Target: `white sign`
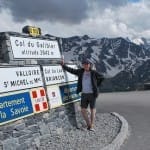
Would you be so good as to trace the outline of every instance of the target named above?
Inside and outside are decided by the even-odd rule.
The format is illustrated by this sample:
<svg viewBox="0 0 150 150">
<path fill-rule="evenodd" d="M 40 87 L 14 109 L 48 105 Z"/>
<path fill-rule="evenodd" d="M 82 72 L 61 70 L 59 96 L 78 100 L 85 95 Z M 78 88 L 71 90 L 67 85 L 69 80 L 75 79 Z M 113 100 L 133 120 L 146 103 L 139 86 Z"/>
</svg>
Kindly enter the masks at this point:
<svg viewBox="0 0 150 150">
<path fill-rule="evenodd" d="M 62 101 L 59 89 L 60 88 L 56 85 L 52 85 L 54 86 L 48 86 L 47 89 L 47 93 L 49 101 L 50 107 L 50 108 L 54 108 L 58 107 L 62 105 Z"/>
<path fill-rule="evenodd" d="M 4 68 L 0 68 L 0 93 L 5 92 L 13 91 L 18 90 L 31 88 L 36 87 L 43 86 L 42 76 L 41 73 L 40 68 L 39 66 L 35 66 L 33 67 L 18 67 Z"/>
<path fill-rule="evenodd" d="M 65 73 L 61 65 L 56 65 L 54 66 L 43 66 L 44 77 L 46 85 L 58 84 L 61 83 L 75 81 L 77 80 L 77 76 L 74 75 L 65 71 Z M 76 68 L 76 65 L 68 65 L 72 68 Z"/>
<path fill-rule="evenodd" d="M 16 37 L 10 36 L 10 39 L 13 53 L 14 59 L 22 59 L 24 58 L 28 59 L 30 58 L 35 59 L 39 59 L 46 58 L 44 59 L 55 58 L 61 58 L 60 50 L 59 49 L 58 42 L 53 40 L 53 41 L 48 40 L 34 39 L 28 38 Z"/>
</svg>

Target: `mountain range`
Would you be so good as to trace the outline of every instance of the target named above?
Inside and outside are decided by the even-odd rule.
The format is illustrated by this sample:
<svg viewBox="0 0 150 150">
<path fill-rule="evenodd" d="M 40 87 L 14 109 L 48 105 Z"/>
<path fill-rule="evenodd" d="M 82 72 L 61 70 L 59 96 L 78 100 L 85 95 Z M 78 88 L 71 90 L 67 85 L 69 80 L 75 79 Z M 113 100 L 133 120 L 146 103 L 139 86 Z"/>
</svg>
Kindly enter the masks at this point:
<svg viewBox="0 0 150 150">
<path fill-rule="evenodd" d="M 150 83 L 150 40 L 147 40 L 144 38 L 131 39 L 119 37 L 115 38 L 102 38 L 98 39 L 94 38 L 90 38 L 87 34 L 83 36 L 75 36 L 67 38 L 59 38 L 65 59 L 66 62 L 71 61 L 73 61 L 77 63 L 77 64 L 81 64 L 81 61 L 85 58 L 89 58 L 93 64 L 94 64 L 97 71 L 103 74 L 105 78 L 106 78 L 101 87 L 101 91 L 106 91 L 104 92 L 113 91 L 127 91 L 132 90 L 143 89 L 145 83 Z"/>
</svg>

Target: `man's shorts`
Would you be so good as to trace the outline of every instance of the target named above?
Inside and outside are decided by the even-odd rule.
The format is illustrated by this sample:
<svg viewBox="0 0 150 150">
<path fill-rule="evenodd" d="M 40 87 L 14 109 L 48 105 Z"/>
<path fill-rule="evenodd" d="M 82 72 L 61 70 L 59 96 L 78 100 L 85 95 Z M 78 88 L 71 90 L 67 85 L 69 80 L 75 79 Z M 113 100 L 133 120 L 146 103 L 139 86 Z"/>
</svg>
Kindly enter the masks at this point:
<svg viewBox="0 0 150 150">
<path fill-rule="evenodd" d="M 88 106 L 89 104 L 90 106 L 90 108 L 93 109 L 95 108 L 96 100 L 96 99 L 92 93 L 82 93 L 81 98 L 81 108 L 87 108 Z"/>
</svg>

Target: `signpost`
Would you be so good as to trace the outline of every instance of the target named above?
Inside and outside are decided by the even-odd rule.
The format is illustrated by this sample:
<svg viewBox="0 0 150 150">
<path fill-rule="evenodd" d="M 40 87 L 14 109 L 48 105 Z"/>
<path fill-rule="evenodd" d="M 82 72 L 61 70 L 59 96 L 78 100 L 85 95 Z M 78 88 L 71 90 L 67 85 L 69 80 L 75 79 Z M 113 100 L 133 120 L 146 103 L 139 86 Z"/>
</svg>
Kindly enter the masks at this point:
<svg viewBox="0 0 150 150">
<path fill-rule="evenodd" d="M 10 36 L 10 40 L 13 54 L 14 59 L 60 59 L 61 57 L 60 51 L 59 49 L 58 42 L 55 40 L 47 40 L 32 38 L 28 38 L 18 37 Z"/>
<path fill-rule="evenodd" d="M 40 66 L 36 65 L 32 66 L 32 60 L 30 66 L 19 67 L 15 66 L 1 66 L 0 69 L 0 125 L 9 122 L 31 115 L 42 112 L 47 111 L 50 103 L 50 108 L 54 108 L 76 101 L 80 100 L 80 95 L 76 94 L 77 82 L 77 77 L 74 75 L 63 70 L 62 66 L 57 64 L 49 65 L 43 65 L 41 69 Z M 19 64 L 25 64 L 29 61 L 23 61 L 28 59 L 38 60 L 48 60 L 61 59 L 61 55 L 59 46 L 57 40 L 51 40 L 47 37 L 42 39 L 41 32 L 40 28 L 26 26 L 23 31 L 26 33 L 30 34 L 30 37 L 21 36 L 12 34 L 4 34 L 7 40 L 10 39 L 10 44 L 7 42 L 1 42 L 5 44 L 1 46 L 6 48 L 6 52 L 4 49 L 6 61 L 13 64 L 17 62 Z M 72 68 L 77 68 L 76 65 L 68 65 Z M 10 62 L 6 59 L 9 58 Z M 49 103 L 47 100 L 48 97 Z"/>
</svg>

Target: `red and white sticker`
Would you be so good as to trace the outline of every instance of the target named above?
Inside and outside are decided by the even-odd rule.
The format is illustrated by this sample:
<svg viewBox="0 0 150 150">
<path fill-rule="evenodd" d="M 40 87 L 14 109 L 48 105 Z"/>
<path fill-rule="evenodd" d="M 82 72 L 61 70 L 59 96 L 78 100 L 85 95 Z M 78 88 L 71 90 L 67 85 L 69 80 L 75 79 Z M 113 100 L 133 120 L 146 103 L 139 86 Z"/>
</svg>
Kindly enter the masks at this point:
<svg viewBox="0 0 150 150">
<path fill-rule="evenodd" d="M 32 101 L 33 109 L 34 109 L 34 113 L 37 113 L 42 112 L 48 110 L 48 104 L 46 96 L 45 89 L 43 88 L 38 88 L 36 89 L 32 89 L 30 92 L 31 97 Z"/>
</svg>

